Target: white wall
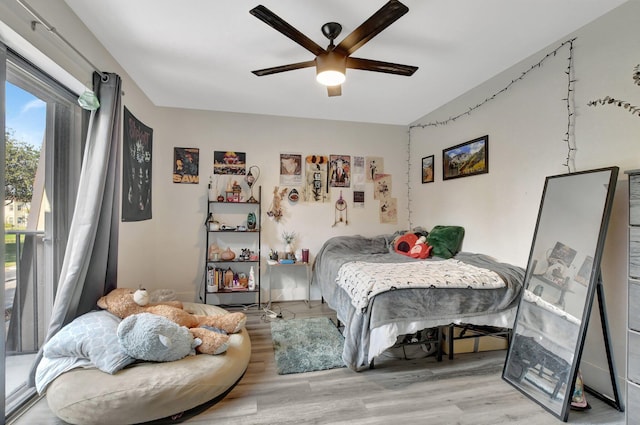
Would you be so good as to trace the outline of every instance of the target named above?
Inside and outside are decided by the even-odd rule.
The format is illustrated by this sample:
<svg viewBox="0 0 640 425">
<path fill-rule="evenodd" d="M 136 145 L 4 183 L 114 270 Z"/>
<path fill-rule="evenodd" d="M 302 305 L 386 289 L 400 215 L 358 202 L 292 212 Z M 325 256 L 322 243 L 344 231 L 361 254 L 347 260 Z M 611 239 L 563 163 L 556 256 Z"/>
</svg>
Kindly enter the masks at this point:
<svg viewBox="0 0 640 425">
<path fill-rule="evenodd" d="M 411 158 L 411 224 L 429 228 L 437 224 L 458 224 L 466 228 L 463 250 L 486 253 L 502 260 L 526 267 L 545 177 L 567 172 L 565 164 L 568 152 L 564 138 L 567 127 L 566 104 L 568 47 L 564 48 L 496 98 L 452 123 L 435 127 L 413 127 L 410 132 Z M 632 75 L 633 67 L 640 62 L 640 40 L 635 32 L 640 14 L 640 2 L 632 1 L 552 45 L 439 109 L 416 121 L 413 125 L 442 121 L 466 111 L 505 87 L 567 39 L 578 37 L 574 43 L 575 91 L 575 167 L 577 171 L 609 166 L 619 166 L 621 170 L 602 265 L 605 291 L 618 375 L 623 376 L 625 369 L 627 202 L 628 179 L 622 171 L 640 167 L 640 118 L 614 106 L 588 107 L 588 101 L 609 95 L 629 100 L 633 105 L 640 105 L 640 87 L 633 84 Z M 441 150 L 486 134 L 489 134 L 489 174 L 442 181 Z M 592 320 L 583 358 L 583 371 L 587 384 L 607 392 L 606 364 L 599 324 Z M 435 154 L 435 183 L 420 184 L 421 157 Z"/>
<path fill-rule="evenodd" d="M 162 108 L 157 108 L 149 125 L 154 126 L 153 163 L 153 219 L 148 222 L 121 223 L 119 268 L 119 281 L 122 286 L 144 285 L 148 288 L 171 288 L 177 291 L 182 299 L 194 299 L 203 279 L 205 251 L 205 235 L 203 223 L 206 218 L 207 182 L 212 169 L 214 150 L 246 152 L 247 165 L 256 165 L 261 169 L 258 183 L 262 188 L 262 243 L 263 261 L 270 247 L 279 252 L 285 248 L 280 236 L 283 230 L 296 232 L 295 248 L 298 254 L 301 248 L 310 248 L 311 259 L 329 237 L 344 234 L 376 235 L 407 227 L 407 136 L 406 127 L 216 112 Z M 279 223 L 267 217 L 266 212 L 273 198 L 272 189 L 279 184 L 279 154 L 287 152 L 324 155 L 337 154 L 385 157 L 384 171 L 393 177 L 393 196 L 398 198 L 398 224 L 380 224 L 377 201 L 373 200 L 372 183 L 366 185 L 364 209 L 354 209 L 352 188 L 342 188 L 343 196 L 348 202 L 347 217 L 349 225 L 340 224 L 334 227 L 335 202 L 339 196 L 340 188 L 331 189 L 332 202 L 317 204 L 299 202 L 293 205 L 284 199 L 284 216 Z M 173 147 L 195 147 L 200 149 L 200 185 L 173 184 Z M 275 290 L 272 297 L 285 300 L 306 298 L 306 287 L 303 283 L 304 276 L 296 276 L 282 294 Z M 263 283 L 266 283 L 266 266 L 262 261 Z M 228 302 L 242 301 L 243 294 Z M 247 198 L 249 189 L 243 184 Z"/>
</svg>

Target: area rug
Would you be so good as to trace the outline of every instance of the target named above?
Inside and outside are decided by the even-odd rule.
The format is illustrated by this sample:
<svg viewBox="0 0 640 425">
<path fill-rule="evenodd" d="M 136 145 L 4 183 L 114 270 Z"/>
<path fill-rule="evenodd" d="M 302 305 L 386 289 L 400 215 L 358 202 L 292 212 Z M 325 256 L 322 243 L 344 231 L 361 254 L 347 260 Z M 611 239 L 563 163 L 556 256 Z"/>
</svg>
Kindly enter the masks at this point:
<svg viewBox="0 0 640 425">
<path fill-rule="evenodd" d="M 345 367 L 342 357 L 344 338 L 328 317 L 316 317 L 310 318 L 272 321 L 271 329 L 277 373 L 282 375 L 331 369 Z"/>
</svg>

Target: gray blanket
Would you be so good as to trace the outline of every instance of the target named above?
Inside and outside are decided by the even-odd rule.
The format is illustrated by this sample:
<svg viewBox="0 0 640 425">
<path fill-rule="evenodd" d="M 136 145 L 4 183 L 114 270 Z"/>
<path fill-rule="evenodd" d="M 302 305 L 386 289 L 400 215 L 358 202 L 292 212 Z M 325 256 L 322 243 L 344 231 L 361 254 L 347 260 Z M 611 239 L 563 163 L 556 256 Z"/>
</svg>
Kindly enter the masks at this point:
<svg viewBox="0 0 640 425">
<path fill-rule="evenodd" d="M 559 308 L 549 307 L 544 304 L 549 304 L 527 291 L 523 291 L 523 302 L 521 303 L 518 322 L 515 333 L 527 337 L 531 337 L 536 341 L 546 350 L 565 360 L 568 364 L 572 364 L 581 325 L 581 320 L 570 315 Z"/>
<path fill-rule="evenodd" d="M 417 260 L 393 251 L 391 243 L 394 235 L 383 235 L 370 238 L 359 236 L 340 236 L 329 239 L 317 254 L 313 269 L 312 284 L 318 285 L 323 298 L 336 313 L 338 318 L 345 326 L 344 332 L 345 340 L 343 359 L 348 367 L 354 370 L 360 370 L 368 365 L 372 359 L 368 359 L 369 346 L 371 330 L 379 326 L 407 320 L 426 320 L 434 322 L 434 326 L 445 325 L 464 319 L 465 323 L 474 323 L 472 318 L 492 313 L 497 313 L 517 306 L 521 291 L 524 272 L 522 268 L 496 261 L 485 255 L 469 253 L 458 253 L 455 258 L 469 264 L 495 271 L 505 280 L 505 288 L 476 290 L 464 288 L 453 289 L 433 288 L 399 289 L 376 295 L 365 309 L 358 311 L 353 307 L 346 292 L 336 285 L 335 280 L 341 264 L 352 261 L 363 261 L 389 264 L 412 261 L 442 261 L 437 258 L 425 260 Z"/>
</svg>

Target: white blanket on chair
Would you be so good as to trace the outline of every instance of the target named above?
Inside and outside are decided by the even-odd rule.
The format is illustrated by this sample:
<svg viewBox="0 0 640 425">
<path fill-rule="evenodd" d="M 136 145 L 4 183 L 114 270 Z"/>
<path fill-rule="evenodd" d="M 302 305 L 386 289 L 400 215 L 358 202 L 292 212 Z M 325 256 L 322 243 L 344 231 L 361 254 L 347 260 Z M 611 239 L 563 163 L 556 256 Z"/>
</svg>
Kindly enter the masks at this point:
<svg viewBox="0 0 640 425">
<path fill-rule="evenodd" d="M 439 261 L 419 261 L 403 263 L 372 263 L 359 261 L 349 262 L 342 265 L 339 270 L 336 279 L 337 285 L 344 289 L 350 296 L 352 305 L 359 310 L 366 308 L 371 298 L 378 294 L 395 289 L 416 288 L 445 288 L 494 289 L 504 287 L 506 283 L 496 272 L 464 263 L 455 259 L 450 259 Z"/>
</svg>

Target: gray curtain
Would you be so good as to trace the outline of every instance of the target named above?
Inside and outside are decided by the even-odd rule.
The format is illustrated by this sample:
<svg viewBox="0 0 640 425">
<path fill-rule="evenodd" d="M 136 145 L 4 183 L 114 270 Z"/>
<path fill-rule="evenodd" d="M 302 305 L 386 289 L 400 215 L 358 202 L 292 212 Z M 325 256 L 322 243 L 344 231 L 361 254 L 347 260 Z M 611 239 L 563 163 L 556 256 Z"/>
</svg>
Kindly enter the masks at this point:
<svg viewBox="0 0 640 425">
<path fill-rule="evenodd" d="M 118 229 L 119 218 L 120 156 L 120 142 L 121 78 L 115 74 L 95 74 L 93 78 L 94 91 L 100 103 L 100 108 L 92 112 L 86 142 L 75 208 L 70 228 L 68 241 L 54 303 L 52 314 L 45 341 L 49 339 L 74 318 L 94 309 L 98 298 L 116 286 Z M 29 386 L 34 386 L 36 369 L 42 357 L 42 349 L 40 349 L 29 376 Z"/>
</svg>

